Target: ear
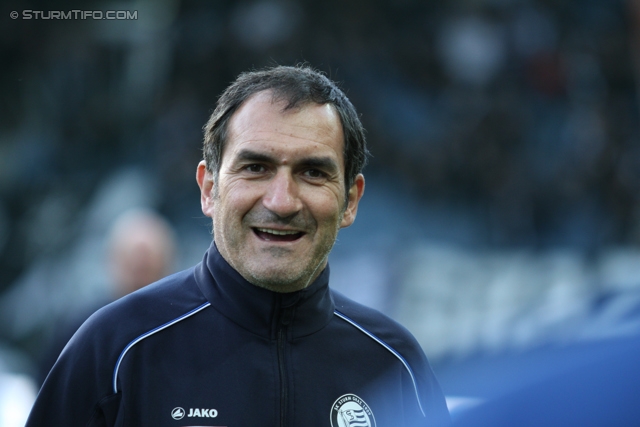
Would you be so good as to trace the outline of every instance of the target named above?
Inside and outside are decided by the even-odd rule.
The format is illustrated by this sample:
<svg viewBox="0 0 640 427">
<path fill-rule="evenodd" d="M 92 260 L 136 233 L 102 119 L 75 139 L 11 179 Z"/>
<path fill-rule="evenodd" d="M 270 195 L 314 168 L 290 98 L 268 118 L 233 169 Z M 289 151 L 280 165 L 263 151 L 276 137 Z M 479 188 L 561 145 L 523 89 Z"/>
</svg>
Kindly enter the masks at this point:
<svg viewBox="0 0 640 427">
<path fill-rule="evenodd" d="M 196 179 L 200 189 L 201 195 L 201 207 L 204 214 L 209 217 L 213 217 L 214 198 L 213 187 L 214 185 L 213 174 L 207 170 L 206 164 L 204 160 L 201 160 L 198 165 L 196 175 Z"/>
<path fill-rule="evenodd" d="M 352 186 L 349 190 L 347 203 L 347 207 L 344 213 L 342 221 L 339 227 L 344 228 L 350 226 L 355 220 L 357 212 L 358 204 L 364 193 L 365 184 L 365 180 L 363 174 L 358 174 L 356 177 Z"/>
</svg>

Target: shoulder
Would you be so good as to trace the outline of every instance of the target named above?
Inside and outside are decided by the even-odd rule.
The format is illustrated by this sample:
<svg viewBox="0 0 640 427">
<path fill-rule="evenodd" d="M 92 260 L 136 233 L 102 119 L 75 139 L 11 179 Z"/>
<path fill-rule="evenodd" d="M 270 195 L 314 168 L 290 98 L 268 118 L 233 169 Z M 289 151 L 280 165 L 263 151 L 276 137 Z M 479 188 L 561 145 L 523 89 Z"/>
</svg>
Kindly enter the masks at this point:
<svg viewBox="0 0 640 427">
<path fill-rule="evenodd" d="M 113 370 L 125 349 L 138 339 L 151 331 L 158 330 L 187 315 L 200 307 L 206 307 L 208 301 L 201 293 L 193 278 L 193 268 L 162 279 L 99 309 L 86 320 L 67 344 L 53 369 L 61 376 L 78 375 L 83 372 L 89 375 L 97 375 L 95 385 L 105 393 L 111 389 L 111 378 Z"/>
<path fill-rule="evenodd" d="M 119 399 L 116 389 L 118 364 L 127 348 L 144 334 L 171 324 L 172 320 L 205 306 L 207 302 L 195 282 L 193 268 L 170 276 L 101 308 L 87 319 L 67 344 L 44 382 L 36 402 L 28 425 L 94 425 L 92 420 L 111 412 L 110 403 Z"/>
<path fill-rule="evenodd" d="M 69 343 L 68 347 L 87 350 L 89 347 L 101 354 L 115 355 L 132 340 L 148 331 L 160 326 L 193 310 L 207 302 L 194 281 L 193 268 L 172 275 L 121 298 L 103 307 L 90 316 L 77 332 Z"/>
<path fill-rule="evenodd" d="M 421 347 L 414 337 L 406 328 L 396 321 L 376 310 L 358 303 L 336 291 L 332 290 L 332 295 L 335 306 L 335 315 L 363 333 L 367 334 L 382 341 L 389 346 L 403 353 L 412 353 L 412 355 L 421 358 L 423 354 Z"/>
<path fill-rule="evenodd" d="M 355 332 L 365 334 L 374 342 L 394 355 L 399 362 L 403 365 L 413 387 L 423 415 L 433 425 L 444 426 L 449 425 L 449 417 L 444 396 L 438 382 L 420 345 L 411 333 L 403 326 L 394 320 L 374 309 L 367 307 L 348 298 L 336 291 L 332 291 L 335 307 L 335 316 L 353 328 Z"/>
<path fill-rule="evenodd" d="M 123 310 L 137 318 L 146 316 L 151 313 L 174 312 L 179 311 L 205 299 L 197 285 L 194 276 L 194 266 L 192 268 L 173 274 L 121 298 L 103 308 L 100 316 L 105 317 L 116 315 Z"/>
<path fill-rule="evenodd" d="M 423 350 L 412 334 L 403 326 L 394 320 L 376 310 L 358 303 L 335 291 L 332 291 L 335 307 L 334 315 L 352 329 L 354 333 L 365 335 L 381 349 L 385 349 L 394 355 L 404 366 L 414 381 L 416 377 L 433 376 L 431 369 Z"/>
</svg>

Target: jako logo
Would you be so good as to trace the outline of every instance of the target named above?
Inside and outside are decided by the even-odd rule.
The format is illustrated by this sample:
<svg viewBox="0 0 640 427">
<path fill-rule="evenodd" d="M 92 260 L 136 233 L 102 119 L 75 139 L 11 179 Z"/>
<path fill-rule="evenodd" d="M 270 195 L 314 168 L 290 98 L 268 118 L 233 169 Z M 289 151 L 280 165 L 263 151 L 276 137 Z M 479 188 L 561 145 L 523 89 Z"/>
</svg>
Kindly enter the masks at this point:
<svg viewBox="0 0 640 427">
<path fill-rule="evenodd" d="M 190 410 L 187 416 L 188 417 L 203 417 L 214 418 L 218 416 L 218 411 L 215 409 L 206 409 L 190 408 Z"/>
<path fill-rule="evenodd" d="M 182 419 L 185 415 L 185 413 L 184 409 L 180 407 L 176 407 L 171 411 L 171 415 L 174 419 L 178 420 Z"/>
<path fill-rule="evenodd" d="M 215 409 L 208 409 L 190 408 L 188 415 L 182 407 L 177 407 L 172 410 L 171 415 L 173 419 L 179 420 L 185 417 L 185 413 L 189 417 L 199 417 L 214 418 L 218 416 L 218 411 Z"/>
</svg>

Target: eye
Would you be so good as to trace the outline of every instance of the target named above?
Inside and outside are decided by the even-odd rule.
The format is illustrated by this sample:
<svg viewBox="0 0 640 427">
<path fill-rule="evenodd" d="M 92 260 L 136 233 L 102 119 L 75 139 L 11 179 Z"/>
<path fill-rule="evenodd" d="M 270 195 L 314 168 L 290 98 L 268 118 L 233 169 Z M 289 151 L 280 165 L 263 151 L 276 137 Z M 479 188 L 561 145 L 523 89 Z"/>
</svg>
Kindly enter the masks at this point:
<svg viewBox="0 0 640 427">
<path fill-rule="evenodd" d="M 245 169 L 250 172 L 255 173 L 261 173 L 265 171 L 266 171 L 266 169 L 263 165 L 259 164 L 251 164 L 247 166 L 246 165 Z"/>
<path fill-rule="evenodd" d="M 326 174 L 323 172 L 317 169 L 309 169 L 305 171 L 305 175 L 310 178 L 317 179 L 326 177 Z"/>
</svg>

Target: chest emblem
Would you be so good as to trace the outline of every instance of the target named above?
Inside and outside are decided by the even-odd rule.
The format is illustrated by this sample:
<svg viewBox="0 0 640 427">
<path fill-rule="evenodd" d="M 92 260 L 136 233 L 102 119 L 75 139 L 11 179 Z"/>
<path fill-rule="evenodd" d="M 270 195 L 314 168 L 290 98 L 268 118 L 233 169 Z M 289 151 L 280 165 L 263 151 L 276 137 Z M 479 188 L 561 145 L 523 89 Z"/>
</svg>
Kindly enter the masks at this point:
<svg viewBox="0 0 640 427">
<path fill-rule="evenodd" d="M 332 406 L 330 415 L 331 427 L 376 427 L 375 418 L 369 406 L 360 398 L 353 394 L 345 394 L 337 399 Z"/>
<path fill-rule="evenodd" d="M 180 407 L 176 407 L 171 411 L 171 415 L 175 420 L 179 420 L 185 417 L 185 413 L 184 409 Z"/>
</svg>

